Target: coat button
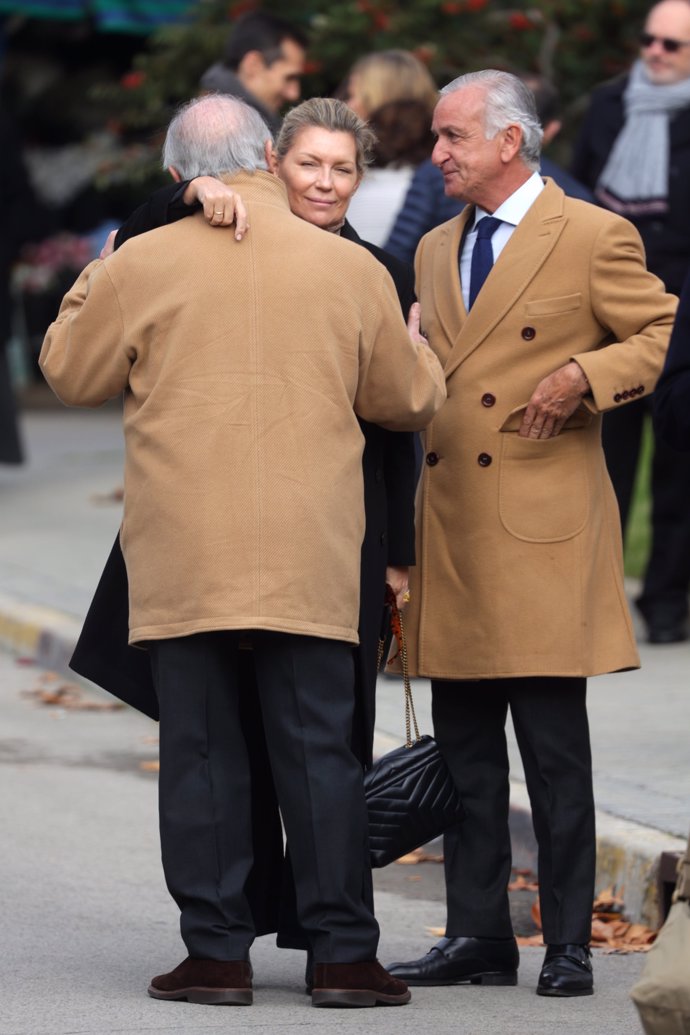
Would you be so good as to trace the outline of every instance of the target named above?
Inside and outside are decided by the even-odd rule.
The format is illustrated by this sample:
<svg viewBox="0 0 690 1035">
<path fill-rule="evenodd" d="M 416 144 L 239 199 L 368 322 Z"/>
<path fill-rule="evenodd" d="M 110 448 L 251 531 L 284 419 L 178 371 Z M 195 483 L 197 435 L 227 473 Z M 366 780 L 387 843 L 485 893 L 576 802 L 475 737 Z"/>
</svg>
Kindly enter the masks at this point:
<svg viewBox="0 0 690 1035">
<path fill-rule="evenodd" d="M 426 465 L 434 467 L 439 461 L 439 455 L 435 452 L 429 452 L 426 456 Z"/>
<path fill-rule="evenodd" d="M 384 532 L 380 534 L 380 544 L 383 545 L 386 543 L 386 533 Z"/>
<path fill-rule="evenodd" d="M 492 456 L 487 453 L 480 453 L 477 459 L 478 464 L 482 467 L 488 467 L 492 462 Z"/>
<path fill-rule="evenodd" d="M 631 394 L 628 390 L 624 390 L 621 394 L 623 400 L 625 400 L 629 399 Z"/>
<path fill-rule="evenodd" d="M 536 335 L 536 331 L 534 327 L 527 326 L 522 329 L 521 334 L 522 338 L 527 341 L 530 341 L 534 339 Z"/>
<path fill-rule="evenodd" d="M 645 390 L 645 386 L 644 385 L 640 385 L 639 387 L 638 385 L 638 394 L 643 394 Z"/>
<path fill-rule="evenodd" d="M 494 395 L 490 393 L 486 393 L 482 396 L 481 401 L 482 405 L 486 407 L 491 407 L 495 404 L 496 400 Z"/>
<path fill-rule="evenodd" d="M 613 401 L 617 403 L 621 402 L 622 397 L 620 393 L 616 393 L 613 397 Z"/>
<path fill-rule="evenodd" d="M 375 470 L 375 480 L 377 484 L 383 482 L 384 474 L 383 476 L 383 471 L 380 467 Z"/>
</svg>

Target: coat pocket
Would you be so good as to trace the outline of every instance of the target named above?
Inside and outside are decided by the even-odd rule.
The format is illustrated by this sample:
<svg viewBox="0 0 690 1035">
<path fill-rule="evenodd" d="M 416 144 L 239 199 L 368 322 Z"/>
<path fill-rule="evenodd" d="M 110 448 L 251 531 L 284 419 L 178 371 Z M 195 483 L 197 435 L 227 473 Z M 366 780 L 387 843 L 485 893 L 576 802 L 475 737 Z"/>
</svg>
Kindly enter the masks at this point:
<svg viewBox="0 0 690 1035">
<path fill-rule="evenodd" d="M 576 311 L 582 306 L 582 296 L 580 292 L 569 295 L 531 301 L 525 304 L 525 312 L 527 316 L 543 316 L 556 315 Z"/>
<path fill-rule="evenodd" d="M 511 431 L 502 434 L 501 458 L 499 476 L 499 516 L 504 529 L 517 539 L 529 542 L 545 543 L 562 541 L 573 537 L 582 531 L 588 518 L 590 504 L 586 457 L 587 445 L 576 431 L 565 431 L 554 438 L 542 440 L 524 438 Z"/>
</svg>

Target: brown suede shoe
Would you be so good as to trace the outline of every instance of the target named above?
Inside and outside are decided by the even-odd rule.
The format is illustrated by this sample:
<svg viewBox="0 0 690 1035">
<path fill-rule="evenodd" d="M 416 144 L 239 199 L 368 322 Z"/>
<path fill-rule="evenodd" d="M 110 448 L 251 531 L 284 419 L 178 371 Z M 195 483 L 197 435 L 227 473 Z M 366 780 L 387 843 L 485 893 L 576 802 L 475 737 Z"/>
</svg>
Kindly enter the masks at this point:
<svg viewBox="0 0 690 1035">
<path fill-rule="evenodd" d="M 253 1000 L 251 964 L 247 961 L 225 961 L 198 959 L 188 957 L 172 972 L 154 977 L 148 989 L 148 994 L 156 999 L 186 1001 L 190 1003 L 216 1005 L 251 1005 Z"/>
<path fill-rule="evenodd" d="M 331 963 L 314 965 L 312 999 L 312 1006 L 355 1007 L 372 1007 L 378 1005 L 402 1005 L 410 1002 L 411 994 L 405 982 L 390 976 L 377 960 L 359 963 Z"/>
</svg>

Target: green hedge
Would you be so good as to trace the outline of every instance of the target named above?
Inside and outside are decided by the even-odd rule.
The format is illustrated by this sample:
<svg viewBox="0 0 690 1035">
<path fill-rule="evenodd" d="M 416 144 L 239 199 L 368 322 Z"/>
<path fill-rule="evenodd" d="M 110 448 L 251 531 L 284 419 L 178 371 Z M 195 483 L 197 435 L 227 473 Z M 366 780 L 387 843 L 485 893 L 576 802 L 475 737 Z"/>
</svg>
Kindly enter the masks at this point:
<svg viewBox="0 0 690 1035">
<path fill-rule="evenodd" d="M 380 0 L 295 0 L 288 7 L 282 2 L 260 4 L 250 0 L 202 0 L 196 5 L 193 23 L 162 29 L 151 37 L 146 50 L 135 58 L 134 66 L 117 85 L 98 88 L 97 97 L 107 116 L 119 126 L 126 140 L 144 141 L 152 150 L 127 159 L 128 176 L 134 179 L 151 174 L 151 155 L 176 103 L 195 95 L 202 72 L 219 57 L 233 21 L 246 11 L 259 8 L 288 16 L 308 31 L 311 41 L 303 96 L 332 93 L 345 77 L 351 64 L 365 52 L 398 47 L 410 49 L 425 62 L 440 86 L 462 72 L 488 67 L 535 71 L 551 76 L 560 89 L 565 107 L 565 122 L 572 132 L 592 86 L 625 70 L 637 53 L 637 37 L 649 5 L 641 0 L 577 0 L 534 0 L 528 5 L 511 4 L 498 0 L 420 0 L 406 4 Z"/>
</svg>

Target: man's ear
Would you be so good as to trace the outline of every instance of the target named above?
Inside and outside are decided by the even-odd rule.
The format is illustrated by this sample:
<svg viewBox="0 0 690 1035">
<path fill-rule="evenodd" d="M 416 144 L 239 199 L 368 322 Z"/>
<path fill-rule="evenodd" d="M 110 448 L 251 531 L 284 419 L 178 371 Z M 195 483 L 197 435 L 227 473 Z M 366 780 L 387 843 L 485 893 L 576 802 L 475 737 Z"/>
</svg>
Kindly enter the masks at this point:
<svg viewBox="0 0 690 1035">
<path fill-rule="evenodd" d="M 501 147 L 501 157 L 504 162 L 508 163 L 519 153 L 522 143 L 523 135 L 521 127 L 515 124 L 510 124 L 502 131 L 503 135 L 503 139 Z"/>
<path fill-rule="evenodd" d="M 241 82 L 245 83 L 253 81 L 266 70 L 267 65 L 263 54 L 258 50 L 253 50 L 247 52 L 240 61 L 237 70 L 237 75 Z"/>
<path fill-rule="evenodd" d="M 176 168 L 172 166 L 168 166 L 167 171 L 175 182 L 181 182 L 182 178 L 181 174 L 180 174 Z"/>
<path fill-rule="evenodd" d="M 269 170 L 273 175 L 278 175 L 278 163 L 274 148 L 273 140 L 267 139 L 264 146 L 265 159 Z"/>
</svg>

